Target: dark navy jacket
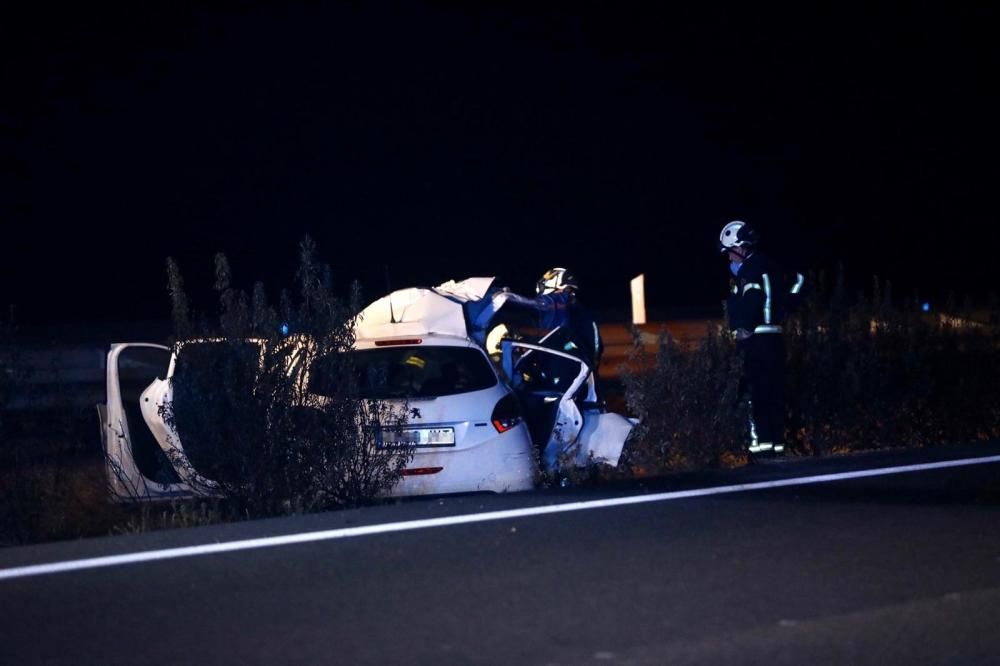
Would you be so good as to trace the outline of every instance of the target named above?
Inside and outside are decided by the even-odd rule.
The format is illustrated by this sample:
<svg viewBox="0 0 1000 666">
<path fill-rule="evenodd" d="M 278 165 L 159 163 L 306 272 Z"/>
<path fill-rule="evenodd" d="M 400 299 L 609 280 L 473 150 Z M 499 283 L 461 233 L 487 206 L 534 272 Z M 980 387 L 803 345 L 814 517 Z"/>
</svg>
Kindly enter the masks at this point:
<svg viewBox="0 0 1000 666">
<path fill-rule="evenodd" d="M 727 300 L 727 313 L 730 330 L 744 329 L 751 333 L 780 333 L 787 311 L 790 299 L 796 299 L 803 282 L 801 275 L 797 273 L 794 280 L 786 280 L 783 271 L 764 254 L 757 251 L 744 260 L 736 276 L 731 293 Z"/>
<path fill-rule="evenodd" d="M 592 369 L 596 369 L 603 351 L 603 344 L 596 323 L 579 303 L 574 295 L 566 291 L 536 297 L 536 307 L 539 311 L 539 327 L 550 330 L 559 327 L 566 331 L 567 336 L 574 346 L 564 350 L 572 352 L 579 350 L 576 354 L 586 362 Z"/>
</svg>

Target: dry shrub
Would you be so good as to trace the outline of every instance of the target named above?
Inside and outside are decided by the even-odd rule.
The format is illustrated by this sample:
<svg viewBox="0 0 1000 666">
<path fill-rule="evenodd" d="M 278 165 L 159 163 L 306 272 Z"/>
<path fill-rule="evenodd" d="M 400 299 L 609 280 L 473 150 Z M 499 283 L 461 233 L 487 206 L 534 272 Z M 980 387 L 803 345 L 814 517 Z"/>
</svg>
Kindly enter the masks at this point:
<svg viewBox="0 0 1000 666">
<path fill-rule="evenodd" d="M 216 255 L 216 288 L 219 298 L 218 315 L 194 327 L 177 266 L 169 262 L 170 284 L 179 349 L 172 410 L 164 418 L 176 428 L 189 459 L 199 473 L 215 482 L 238 515 L 259 516 L 319 510 L 371 501 L 396 483 L 411 451 L 377 447 L 376 432 L 383 425 L 400 425 L 403 415 L 382 401 L 362 399 L 352 352 L 355 321 L 361 306 L 360 291 L 355 283 L 346 301 L 333 293 L 329 269 L 317 263 L 315 245 L 307 237 L 300 246 L 296 292 L 283 291 L 277 309 L 268 304 L 263 285 L 257 283 L 251 296 L 233 287 L 225 255 Z M 324 391 L 319 397 L 308 383 L 321 372 Z"/>
<path fill-rule="evenodd" d="M 739 399 L 741 365 L 729 338 L 710 326 L 702 343 L 692 350 L 683 349 L 666 333 L 661 334 L 654 356 L 641 344 L 638 330 L 634 331 L 635 344 L 627 366 L 621 370 L 629 412 L 641 420 L 627 444 L 622 460 L 626 468 L 640 475 L 683 469 L 725 466 L 740 460 L 742 453 L 742 435 L 746 421 L 746 407 Z"/>
</svg>

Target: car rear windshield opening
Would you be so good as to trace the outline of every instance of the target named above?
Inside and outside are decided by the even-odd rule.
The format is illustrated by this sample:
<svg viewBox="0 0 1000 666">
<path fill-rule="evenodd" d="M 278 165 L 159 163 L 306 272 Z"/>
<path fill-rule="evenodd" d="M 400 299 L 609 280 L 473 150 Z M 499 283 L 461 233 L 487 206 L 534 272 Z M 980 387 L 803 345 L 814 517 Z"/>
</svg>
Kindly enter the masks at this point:
<svg viewBox="0 0 1000 666">
<path fill-rule="evenodd" d="M 412 398 L 431 398 L 487 389 L 498 384 L 488 358 L 476 349 L 463 347 L 423 347 L 409 346 L 367 350 L 352 352 L 362 398 L 373 399 Z M 310 374 L 310 392 L 322 395 L 334 395 L 336 373 L 324 370 L 325 363 L 321 360 Z"/>
</svg>

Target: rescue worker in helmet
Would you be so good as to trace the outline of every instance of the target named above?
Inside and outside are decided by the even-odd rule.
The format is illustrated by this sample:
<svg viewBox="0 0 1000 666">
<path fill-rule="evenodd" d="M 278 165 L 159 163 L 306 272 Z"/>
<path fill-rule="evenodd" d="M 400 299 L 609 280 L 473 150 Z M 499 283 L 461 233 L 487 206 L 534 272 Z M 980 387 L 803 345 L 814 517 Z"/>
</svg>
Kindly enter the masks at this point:
<svg viewBox="0 0 1000 666">
<path fill-rule="evenodd" d="M 505 290 L 507 302 L 536 310 L 539 317 L 539 327 L 550 332 L 558 329 L 565 334 L 559 338 L 565 341 L 561 349 L 579 358 L 586 363 L 592 372 L 596 373 L 603 350 L 603 345 L 597 325 L 580 303 L 578 296 L 579 284 L 574 274 L 566 268 L 556 267 L 545 272 L 537 282 L 535 298 L 528 298 Z"/>
<path fill-rule="evenodd" d="M 541 459 L 546 474 L 551 475 L 552 484 L 567 485 L 568 479 L 560 474 L 560 456 L 566 452 L 571 442 L 563 441 L 563 425 L 566 433 L 579 432 L 581 414 L 588 408 L 601 407 L 596 381 L 603 345 L 597 325 L 578 300 L 579 285 L 574 275 L 565 268 L 558 267 L 549 270 L 537 281 L 535 298 L 520 296 L 506 289 L 501 290 L 498 297 L 509 303 L 534 311 L 538 317 L 538 327 L 546 331 L 537 344 L 566 353 L 582 362 L 586 370 L 585 381 L 573 395 L 566 394 L 562 400 L 554 401 L 551 395 L 539 399 L 537 389 L 565 391 L 582 370 L 578 361 L 547 354 L 524 355 L 527 362 L 518 367 L 522 387 L 528 387 L 528 391 L 520 395 L 524 403 L 527 422 L 533 441 L 542 448 Z M 566 403 L 567 398 L 575 407 L 569 408 Z M 560 419 L 570 419 L 564 425 Z"/>
<path fill-rule="evenodd" d="M 788 306 L 797 299 L 803 283 L 803 276 L 797 273 L 794 282 L 788 284 L 780 267 L 760 249 L 758 235 L 747 223 L 735 219 L 724 226 L 719 237 L 719 251 L 727 257 L 732 275 L 731 292 L 726 303 L 728 325 L 744 358 L 744 387 L 749 389 L 751 413 L 749 427 L 749 451 L 754 458 L 779 456 L 785 453 L 784 431 L 785 413 L 785 368 L 786 354 L 783 326 Z"/>
</svg>

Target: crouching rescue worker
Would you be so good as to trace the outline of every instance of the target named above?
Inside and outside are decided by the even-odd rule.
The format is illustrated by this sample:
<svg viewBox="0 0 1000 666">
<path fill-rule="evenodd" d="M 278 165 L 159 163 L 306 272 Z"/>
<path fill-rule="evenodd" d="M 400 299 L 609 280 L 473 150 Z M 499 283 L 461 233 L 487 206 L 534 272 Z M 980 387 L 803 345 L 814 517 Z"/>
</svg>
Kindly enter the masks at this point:
<svg viewBox="0 0 1000 666">
<path fill-rule="evenodd" d="M 803 276 L 798 273 L 793 281 L 786 280 L 781 268 L 760 250 L 756 232 L 744 222 L 738 220 L 727 223 L 719 235 L 719 250 L 729 258 L 731 272 L 734 278 L 726 309 L 729 328 L 744 359 L 744 388 L 748 388 L 750 397 L 749 452 L 756 458 L 784 455 L 785 449 L 784 434 L 785 418 L 785 373 L 786 351 L 783 333 L 783 325 L 788 308 L 796 302 L 803 284 Z"/>
</svg>

